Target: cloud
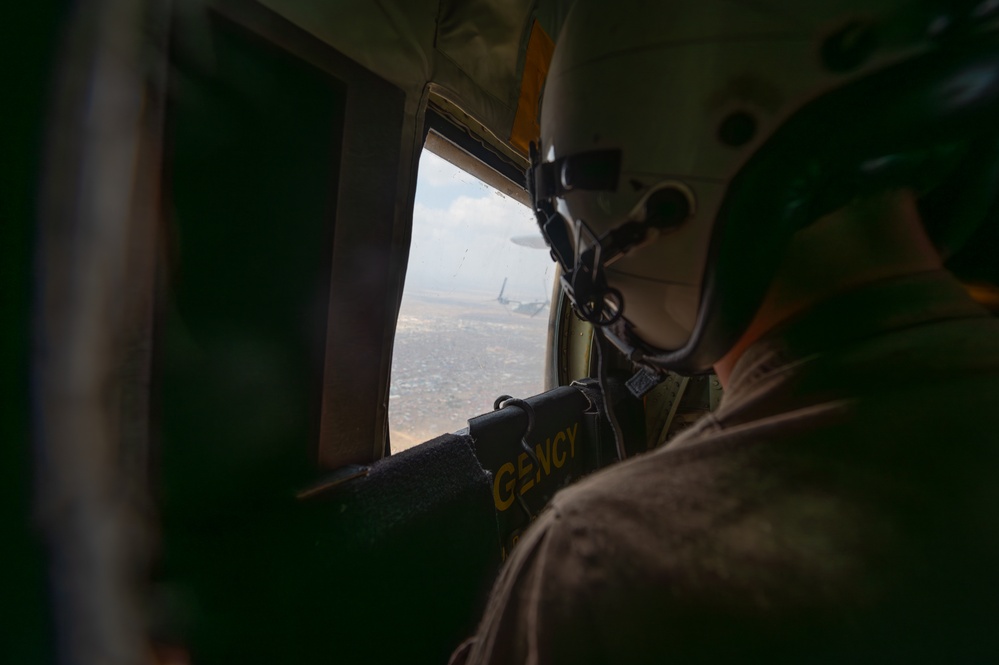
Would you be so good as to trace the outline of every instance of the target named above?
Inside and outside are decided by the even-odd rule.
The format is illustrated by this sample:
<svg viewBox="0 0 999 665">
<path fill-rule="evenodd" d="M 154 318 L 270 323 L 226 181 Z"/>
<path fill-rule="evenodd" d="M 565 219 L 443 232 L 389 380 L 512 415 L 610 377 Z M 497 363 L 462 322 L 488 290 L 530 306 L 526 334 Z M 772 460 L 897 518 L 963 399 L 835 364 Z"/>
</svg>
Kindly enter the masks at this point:
<svg viewBox="0 0 999 665">
<path fill-rule="evenodd" d="M 508 278 L 507 296 L 528 300 L 542 297 L 549 291 L 554 272 L 554 266 L 547 252 L 514 244 L 510 239 L 515 236 L 539 233 L 533 215 L 528 208 L 484 185 L 485 189 L 465 187 L 444 205 L 428 205 L 418 191 L 414 214 L 413 232 L 407 281 L 408 288 L 454 292 L 498 292 L 504 278 Z M 445 165 L 451 169 L 459 170 L 449 164 Z"/>
</svg>

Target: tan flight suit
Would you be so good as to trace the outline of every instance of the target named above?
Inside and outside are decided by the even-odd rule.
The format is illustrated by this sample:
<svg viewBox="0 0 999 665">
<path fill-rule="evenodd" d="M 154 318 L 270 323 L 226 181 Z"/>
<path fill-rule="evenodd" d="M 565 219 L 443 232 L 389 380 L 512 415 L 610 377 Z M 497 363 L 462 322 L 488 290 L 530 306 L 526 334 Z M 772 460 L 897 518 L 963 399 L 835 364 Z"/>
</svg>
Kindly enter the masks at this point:
<svg viewBox="0 0 999 665">
<path fill-rule="evenodd" d="M 478 632 L 451 659 L 458 663 L 970 663 L 999 662 L 999 321 L 977 306 L 947 273 L 933 272 L 879 282 L 824 302 L 753 345 L 737 363 L 719 408 L 664 447 L 605 470 L 559 493 L 511 555 L 497 582 Z"/>
</svg>

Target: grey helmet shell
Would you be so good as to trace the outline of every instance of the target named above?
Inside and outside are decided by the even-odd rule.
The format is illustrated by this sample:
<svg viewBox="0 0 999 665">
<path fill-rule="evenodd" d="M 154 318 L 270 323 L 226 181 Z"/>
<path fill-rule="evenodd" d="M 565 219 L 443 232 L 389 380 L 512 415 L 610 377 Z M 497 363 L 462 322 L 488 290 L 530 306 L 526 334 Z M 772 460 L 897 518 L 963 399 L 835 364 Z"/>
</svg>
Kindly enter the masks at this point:
<svg viewBox="0 0 999 665">
<path fill-rule="evenodd" d="M 836 90 L 938 48 L 933 26 L 942 19 L 925 3 L 889 1 L 788 3 L 708 0 L 660 2 L 621 0 L 609 12 L 606 3 L 578 0 L 561 30 L 546 83 L 541 110 L 540 160 L 548 162 L 591 151 L 620 150 L 620 172 L 615 190 L 570 189 L 560 193 L 553 204 L 569 225 L 582 225 L 581 244 L 643 216 L 643 201 L 659 188 L 679 185 L 691 198 L 691 214 L 679 227 L 649 233 L 649 239 L 605 267 L 606 282 L 621 293 L 628 330 L 645 349 L 644 356 L 690 349 L 697 327 L 705 321 L 705 288 L 713 246 L 720 243 L 717 220 L 733 180 L 786 122 L 802 108 Z M 716 348 L 690 363 L 677 356 L 677 365 L 689 371 L 704 371 L 726 349 Z M 823 123 L 814 128 L 823 142 L 855 130 L 854 124 Z M 772 210 L 761 204 L 758 220 L 742 206 L 743 224 L 772 225 Z M 874 98 L 856 101 L 859 105 L 880 103 Z M 802 142 L 801 153 L 809 152 L 809 142 Z"/>
</svg>

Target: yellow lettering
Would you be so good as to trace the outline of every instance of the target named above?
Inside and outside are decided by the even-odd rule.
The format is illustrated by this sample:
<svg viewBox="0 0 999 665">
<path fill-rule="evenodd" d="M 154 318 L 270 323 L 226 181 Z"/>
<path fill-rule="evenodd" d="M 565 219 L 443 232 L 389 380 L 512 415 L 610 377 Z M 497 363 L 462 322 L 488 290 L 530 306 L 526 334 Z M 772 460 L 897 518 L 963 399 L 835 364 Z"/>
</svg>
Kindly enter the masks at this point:
<svg viewBox="0 0 999 665">
<path fill-rule="evenodd" d="M 560 431 L 555 437 L 553 442 L 551 458 L 556 468 L 560 468 L 564 465 L 566 458 L 564 451 L 562 453 L 560 458 L 559 454 L 558 443 L 561 441 L 565 441 L 566 437 L 565 433 Z"/>
<path fill-rule="evenodd" d="M 512 462 L 507 462 L 501 466 L 495 477 L 493 486 L 494 502 L 498 511 L 504 511 L 510 508 L 516 498 L 517 482 L 521 483 L 519 491 L 522 496 L 543 479 L 551 474 L 553 470 L 562 468 L 567 460 L 575 457 L 575 442 L 578 434 L 579 422 L 557 433 L 554 438 L 545 439 L 544 445 L 538 443 L 534 448 L 538 464 L 536 469 L 527 452 L 520 453 L 516 461 L 516 465 Z M 569 442 L 569 450 L 566 452 L 564 444 L 560 449 L 559 444 Z"/>
<path fill-rule="evenodd" d="M 575 454 L 575 442 L 578 430 L 579 423 L 578 422 L 573 425 L 571 430 L 567 428 L 566 432 L 567 432 L 570 442 L 570 457 L 574 458 Z"/>
<path fill-rule="evenodd" d="M 550 438 L 546 440 L 544 450 L 541 444 L 536 444 L 535 451 L 539 461 L 539 467 L 536 476 L 536 482 L 540 483 L 543 469 L 546 478 L 551 472 L 551 440 Z"/>
<path fill-rule="evenodd" d="M 529 458 L 528 454 L 525 452 L 518 457 L 518 463 L 519 471 L 518 478 L 522 479 L 529 475 L 533 468 L 533 464 L 528 462 L 525 467 L 525 463 Z M 534 484 L 534 479 L 529 479 L 521 485 L 520 494 L 522 497 Z"/>
<path fill-rule="evenodd" d="M 508 462 L 502 465 L 496 475 L 494 481 L 494 503 L 498 511 L 506 511 L 512 504 L 514 500 L 514 489 L 516 481 L 512 476 L 515 472 L 514 465 Z M 501 480 L 504 474 L 508 474 L 512 477 L 506 483 L 504 488 L 506 496 L 501 498 Z"/>
</svg>

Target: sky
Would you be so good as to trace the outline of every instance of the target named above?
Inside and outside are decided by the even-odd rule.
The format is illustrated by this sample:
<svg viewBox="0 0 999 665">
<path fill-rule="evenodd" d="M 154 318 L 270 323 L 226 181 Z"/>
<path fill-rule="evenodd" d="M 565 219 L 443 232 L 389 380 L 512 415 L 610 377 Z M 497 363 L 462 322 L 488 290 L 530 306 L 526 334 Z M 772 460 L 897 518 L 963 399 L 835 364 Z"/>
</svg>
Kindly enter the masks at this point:
<svg viewBox="0 0 999 665">
<path fill-rule="evenodd" d="M 530 301 L 543 299 L 550 293 L 555 267 L 547 251 L 520 246 L 511 242 L 511 237 L 533 234 L 540 236 L 533 214 L 526 206 L 508 197 L 429 151 L 424 149 L 420 162 L 415 203 L 412 240 L 406 283 L 407 291 L 441 294 L 498 294 L 505 278 L 509 279 L 504 295 L 512 300 Z"/>
</svg>

